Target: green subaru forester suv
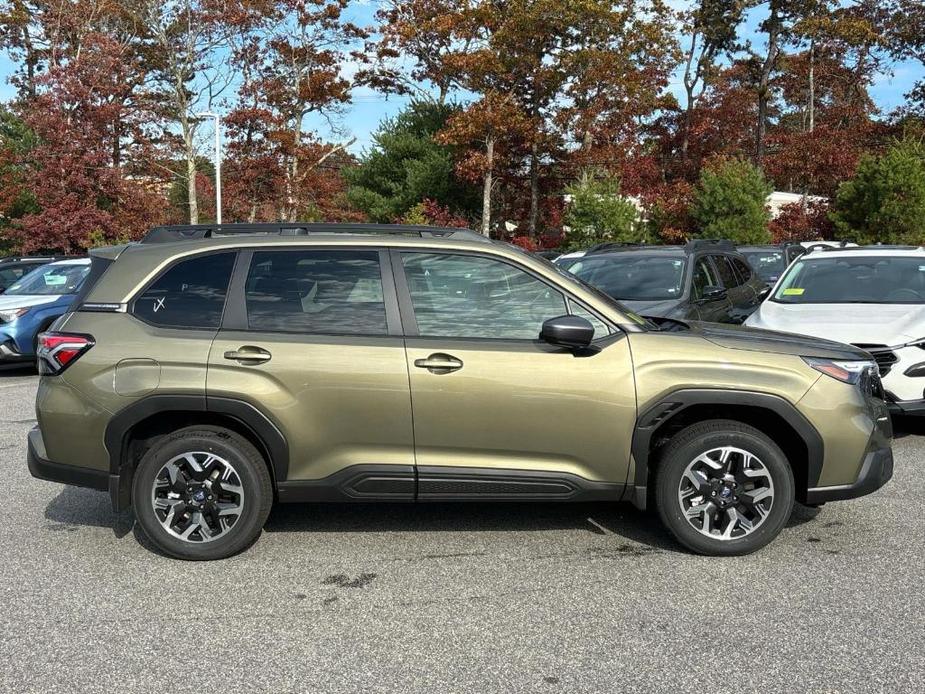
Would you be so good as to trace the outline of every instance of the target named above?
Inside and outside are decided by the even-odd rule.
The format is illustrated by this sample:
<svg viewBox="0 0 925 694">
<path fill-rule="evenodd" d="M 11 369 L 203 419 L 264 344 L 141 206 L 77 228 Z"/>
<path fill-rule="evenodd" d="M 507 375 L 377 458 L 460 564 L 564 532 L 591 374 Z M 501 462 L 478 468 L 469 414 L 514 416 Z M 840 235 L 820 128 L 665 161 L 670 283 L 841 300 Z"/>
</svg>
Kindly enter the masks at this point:
<svg viewBox="0 0 925 694">
<path fill-rule="evenodd" d="M 165 553 L 187 559 L 220 559 L 254 543 L 275 502 L 628 501 L 641 508 L 654 503 L 669 531 L 687 548 L 708 555 L 738 555 L 759 549 L 781 532 L 796 500 L 811 505 L 860 496 L 880 488 L 892 476 L 891 428 L 876 365 L 864 351 L 836 343 L 737 327 L 665 322 L 656 326 L 546 261 L 472 232 L 437 228 L 296 224 L 157 227 L 138 243 L 94 250 L 90 275 L 71 309 L 40 337 L 40 380 L 36 404 L 38 425 L 28 436 L 28 468 L 39 478 L 108 491 L 115 511 L 132 506 L 140 529 Z"/>
</svg>

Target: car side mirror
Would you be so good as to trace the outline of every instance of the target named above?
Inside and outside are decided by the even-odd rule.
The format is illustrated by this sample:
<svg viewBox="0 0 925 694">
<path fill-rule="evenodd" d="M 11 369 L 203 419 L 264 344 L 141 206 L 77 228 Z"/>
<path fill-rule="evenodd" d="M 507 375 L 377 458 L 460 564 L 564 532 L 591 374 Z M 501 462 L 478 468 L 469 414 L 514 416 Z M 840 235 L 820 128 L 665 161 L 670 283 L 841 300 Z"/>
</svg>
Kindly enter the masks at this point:
<svg viewBox="0 0 925 694">
<path fill-rule="evenodd" d="M 572 350 L 580 350 L 588 347 L 592 342 L 594 335 L 594 327 L 587 319 L 573 315 L 563 315 L 546 320 L 543 324 L 540 333 L 540 339 L 552 345 L 563 347 Z"/>
<path fill-rule="evenodd" d="M 765 285 L 758 293 L 758 301 L 762 301 L 767 298 L 770 293 L 772 288 L 771 285 Z"/>
<path fill-rule="evenodd" d="M 706 302 L 718 300 L 725 298 L 727 294 L 727 290 L 725 288 L 716 286 L 708 286 L 704 288 L 702 295 L 702 300 Z"/>
</svg>

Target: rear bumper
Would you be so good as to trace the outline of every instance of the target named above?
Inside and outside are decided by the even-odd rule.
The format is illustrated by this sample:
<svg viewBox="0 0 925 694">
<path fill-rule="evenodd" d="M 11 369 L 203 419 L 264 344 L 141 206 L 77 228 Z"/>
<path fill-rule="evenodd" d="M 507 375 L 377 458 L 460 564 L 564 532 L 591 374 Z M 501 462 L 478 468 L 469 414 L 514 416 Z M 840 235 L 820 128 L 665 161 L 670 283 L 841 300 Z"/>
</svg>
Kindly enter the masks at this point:
<svg viewBox="0 0 925 694">
<path fill-rule="evenodd" d="M 52 462 L 46 458 L 45 448 L 39 428 L 35 427 L 28 433 L 27 461 L 29 470 L 33 477 L 44 480 L 105 491 L 110 491 L 111 476 L 107 471 L 84 468 Z"/>
<path fill-rule="evenodd" d="M 868 452 L 864 459 L 857 479 L 852 484 L 811 488 L 807 490 L 806 503 L 812 505 L 825 503 L 831 501 L 850 499 L 855 498 L 869 494 L 879 489 L 891 479 L 894 465 L 892 449 L 888 447 L 883 447 Z"/>
</svg>

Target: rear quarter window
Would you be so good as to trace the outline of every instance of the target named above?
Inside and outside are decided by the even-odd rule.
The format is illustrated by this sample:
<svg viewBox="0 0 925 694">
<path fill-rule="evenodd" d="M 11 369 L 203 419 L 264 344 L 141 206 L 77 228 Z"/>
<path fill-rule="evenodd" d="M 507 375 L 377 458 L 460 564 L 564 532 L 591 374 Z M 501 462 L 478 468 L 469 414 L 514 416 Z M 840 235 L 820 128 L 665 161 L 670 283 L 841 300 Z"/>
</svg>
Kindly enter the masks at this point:
<svg viewBox="0 0 925 694">
<path fill-rule="evenodd" d="M 164 272 L 137 297 L 132 308 L 133 315 L 150 324 L 163 327 L 182 328 L 217 329 L 220 325 L 231 274 L 236 256 L 235 252 L 223 252 L 194 257 L 179 262 Z"/>
</svg>

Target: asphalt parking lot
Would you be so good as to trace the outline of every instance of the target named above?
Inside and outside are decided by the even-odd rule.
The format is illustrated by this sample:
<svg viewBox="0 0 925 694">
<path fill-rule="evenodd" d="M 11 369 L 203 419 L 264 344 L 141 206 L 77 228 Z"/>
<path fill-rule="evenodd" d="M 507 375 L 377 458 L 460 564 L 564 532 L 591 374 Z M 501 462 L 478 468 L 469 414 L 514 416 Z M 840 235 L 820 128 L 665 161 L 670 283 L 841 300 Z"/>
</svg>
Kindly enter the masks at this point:
<svg viewBox="0 0 925 694">
<path fill-rule="evenodd" d="M 6 482 L 0 538 L 0 690 L 14 692 L 47 691 L 498 692 L 919 692 L 925 675 L 925 423 L 900 422 L 894 481 L 872 497 L 829 505 L 818 511 L 798 507 L 782 537 L 755 556 L 719 560 L 688 555 L 671 541 L 654 516 L 620 505 L 295 506 L 275 509 L 259 543 L 242 555 L 217 563 L 184 563 L 155 554 L 138 537 L 131 513 L 112 514 L 106 494 L 34 480 L 25 467 L 25 435 L 34 424 L 35 374 L 18 369 L 0 372 L 0 473 Z"/>
</svg>

